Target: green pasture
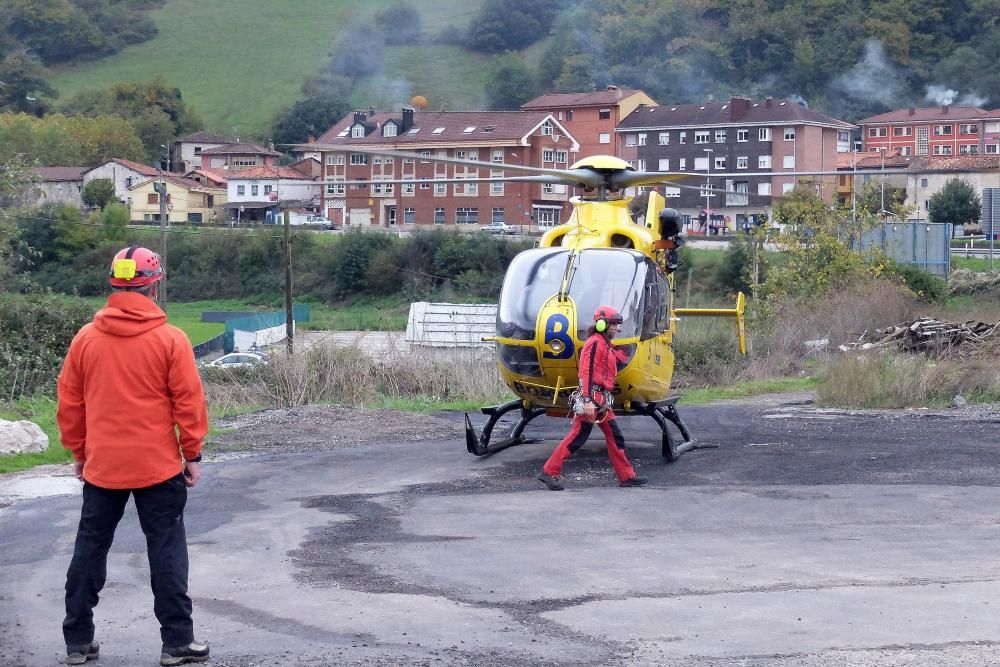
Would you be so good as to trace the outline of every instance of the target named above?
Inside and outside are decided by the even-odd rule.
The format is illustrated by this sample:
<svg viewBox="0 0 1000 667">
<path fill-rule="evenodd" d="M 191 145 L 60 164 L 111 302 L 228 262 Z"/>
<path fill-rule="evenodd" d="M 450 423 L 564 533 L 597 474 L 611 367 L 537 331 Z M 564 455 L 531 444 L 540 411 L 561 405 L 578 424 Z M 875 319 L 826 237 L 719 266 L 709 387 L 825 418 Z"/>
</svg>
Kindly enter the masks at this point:
<svg viewBox="0 0 1000 667">
<path fill-rule="evenodd" d="M 991 270 L 990 265 L 990 259 L 987 257 L 971 257 L 967 258 L 959 256 L 953 255 L 951 259 L 952 270 L 959 269 L 965 269 L 982 272 Z M 998 250 L 993 259 L 993 270 L 1000 270 L 1000 246 L 998 246 Z"/>
<path fill-rule="evenodd" d="M 209 131 L 246 137 L 266 137 L 275 115 L 299 99 L 301 83 L 328 63 L 330 51 L 344 25 L 354 18 L 369 16 L 392 4 L 395 0 L 297 0 L 291 3 L 266 0 L 242 0 L 238 4 L 193 0 L 171 0 L 150 13 L 160 32 L 150 41 L 130 47 L 110 57 L 58 70 L 51 81 L 63 99 L 83 90 L 126 82 L 146 81 L 158 75 L 181 90 L 185 100 L 195 108 Z M 384 74 L 360 85 L 355 103 L 384 105 L 408 101 L 415 94 L 427 96 L 431 109 L 467 109 L 481 94 L 484 56 L 434 44 L 386 48 Z M 440 0 L 419 3 L 425 35 L 435 35 L 448 25 L 465 26 L 479 8 L 481 0 Z"/>
</svg>

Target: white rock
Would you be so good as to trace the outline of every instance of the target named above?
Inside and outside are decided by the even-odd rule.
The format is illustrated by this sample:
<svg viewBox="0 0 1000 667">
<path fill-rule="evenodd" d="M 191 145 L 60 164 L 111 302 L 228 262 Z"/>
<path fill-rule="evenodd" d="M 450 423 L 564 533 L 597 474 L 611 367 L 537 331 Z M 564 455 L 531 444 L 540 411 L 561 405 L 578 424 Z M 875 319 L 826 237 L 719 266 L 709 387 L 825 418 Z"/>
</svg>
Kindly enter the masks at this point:
<svg viewBox="0 0 1000 667">
<path fill-rule="evenodd" d="M 0 455 L 7 454 L 30 453 L 46 451 L 49 443 L 48 437 L 37 424 L 26 420 L 13 422 L 0 419 Z"/>
</svg>

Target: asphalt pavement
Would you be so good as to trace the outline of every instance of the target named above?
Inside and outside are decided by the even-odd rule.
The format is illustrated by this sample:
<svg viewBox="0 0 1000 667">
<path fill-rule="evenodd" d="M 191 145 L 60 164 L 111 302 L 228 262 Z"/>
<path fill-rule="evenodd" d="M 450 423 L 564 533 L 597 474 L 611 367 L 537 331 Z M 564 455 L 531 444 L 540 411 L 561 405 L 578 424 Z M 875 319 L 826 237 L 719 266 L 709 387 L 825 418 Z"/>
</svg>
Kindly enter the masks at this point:
<svg viewBox="0 0 1000 667">
<path fill-rule="evenodd" d="M 533 477 L 566 427 L 565 420 L 541 418 L 531 432 L 547 441 L 515 447 L 486 459 L 474 458 L 459 441 L 392 442 L 316 453 L 265 455 L 206 463 L 201 484 L 190 495 L 187 516 L 197 636 L 211 641 L 214 665 L 516 665 L 983 665 L 1000 663 L 999 412 L 965 415 L 925 412 L 848 414 L 803 406 L 745 402 L 683 409 L 701 447 L 665 464 L 651 419 L 622 419 L 632 461 L 651 484 L 634 490 L 617 487 L 598 435 L 566 464 L 564 492 L 548 492 Z M 0 514 L 0 666 L 53 665 L 61 659 L 62 590 L 79 511 L 79 489 L 64 481 L 48 496 L 18 500 L 8 492 L 24 479 L 2 477 L 0 495 L 8 498 Z M 141 534 L 130 506 L 111 552 L 108 583 L 96 612 L 101 657 L 96 667 L 155 665 L 159 646 Z"/>
</svg>

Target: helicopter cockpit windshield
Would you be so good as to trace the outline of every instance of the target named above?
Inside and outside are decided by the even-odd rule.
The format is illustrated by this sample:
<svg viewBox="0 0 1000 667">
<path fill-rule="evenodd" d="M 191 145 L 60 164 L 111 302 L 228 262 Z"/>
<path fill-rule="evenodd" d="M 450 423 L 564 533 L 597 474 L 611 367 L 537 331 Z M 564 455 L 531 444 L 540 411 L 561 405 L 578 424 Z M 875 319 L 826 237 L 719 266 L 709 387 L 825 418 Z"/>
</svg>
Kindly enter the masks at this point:
<svg viewBox="0 0 1000 667">
<path fill-rule="evenodd" d="M 576 306 L 578 326 L 577 339 L 586 340 L 586 330 L 592 323 L 592 316 L 600 305 L 611 305 L 620 310 L 624 320 L 620 338 L 638 337 L 642 323 L 640 316 L 644 285 L 648 268 L 643 254 L 633 250 L 597 248 L 579 251 L 571 256 L 570 250 L 541 248 L 520 253 L 509 266 L 499 303 L 497 333 L 502 338 L 531 340 L 535 338 L 536 318 L 543 305 L 552 297 L 558 294 L 567 268 L 567 262 L 572 260 L 568 293 Z"/>
</svg>

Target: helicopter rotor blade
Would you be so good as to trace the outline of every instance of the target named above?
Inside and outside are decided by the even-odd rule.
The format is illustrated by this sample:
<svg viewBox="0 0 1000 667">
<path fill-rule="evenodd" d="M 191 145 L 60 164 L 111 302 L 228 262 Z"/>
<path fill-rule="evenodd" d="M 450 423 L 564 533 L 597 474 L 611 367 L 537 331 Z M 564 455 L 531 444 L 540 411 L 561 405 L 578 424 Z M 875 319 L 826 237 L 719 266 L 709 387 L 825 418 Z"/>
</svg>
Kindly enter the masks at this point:
<svg viewBox="0 0 1000 667">
<path fill-rule="evenodd" d="M 342 145 L 327 145 L 309 144 L 305 146 L 311 150 L 322 150 L 360 153 L 447 164 L 496 170 L 521 172 L 538 176 L 547 176 L 551 179 L 560 180 L 538 180 L 530 182 L 573 184 L 591 188 L 596 187 L 605 182 L 604 177 L 590 169 L 558 169 L 503 163 L 428 155 L 407 151 L 366 146 Z"/>
<path fill-rule="evenodd" d="M 580 185 L 577 181 L 566 179 L 556 179 L 547 175 L 526 175 L 524 176 L 496 177 L 458 177 L 425 179 L 413 178 L 401 178 L 373 180 L 329 181 L 338 185 L 404 184 L 421 184 L 426 185 L 444 183 L 526 183 L 563 184 L 576 187 Z"/>
</svg>

